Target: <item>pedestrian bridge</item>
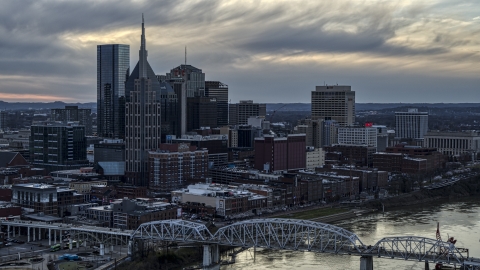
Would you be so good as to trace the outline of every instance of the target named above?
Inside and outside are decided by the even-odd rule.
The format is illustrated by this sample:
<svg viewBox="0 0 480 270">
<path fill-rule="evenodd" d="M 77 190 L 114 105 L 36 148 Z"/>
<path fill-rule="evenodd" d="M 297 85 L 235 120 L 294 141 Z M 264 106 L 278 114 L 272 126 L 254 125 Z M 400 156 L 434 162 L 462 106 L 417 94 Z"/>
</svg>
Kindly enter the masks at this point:
<svg viewBox="0 0 480 270">
<path fill-rule="evenodd" d="M 356 234 L 342 228 L 328 224 L 304 220 L 271 218 L 273 219 L 255 219 L 242 221 L 220 228 L 214 234 L 203 224 L 182 220 L 175 220 L 155 221 L 142 224 L 134 231 L 130 231 L 87 226 L 77 226 L 65 224 L 56 224 L 41 222 L 19 221 L 0 221 L 0 224 L 7 228 L 9 236 L 11 226 L 15 235 L 15 228 L 26 227 L 30 241 L 30 231 L 33 230 L 33 237 L 35 241 L 35 231 L 38 230 L 38 236 L 48 235 L 49 243 L 51 238 L 56 239 L 55 231 L 70 230 L 77 237 L 86 236 L 90 240 L 105 244 L 118 245 L 128 244 L 130 254 L 135 247 L 133 243 L 139 240 L 156 242 L 163 241 L 182 243 L 202 243 L 204 247 L 204 265 L 209 265 L 219 261 L 218 246 L 221 245 L 237 247 L 251 247 L 278 250 L 308 251 L 321 253 L 344 254 L 361 256 L 361 269 L 373 269 L 372 259 L 374 256 L 393 259 L 438 262 L 466 266 L 466 269 L 480 269 L 480 261 L 469 257 L 468 250 L 458 248 L 450 243 L 423 237 L 405 236 L 384 238 L 372 245 L 365 245 Z"/>
</svg>

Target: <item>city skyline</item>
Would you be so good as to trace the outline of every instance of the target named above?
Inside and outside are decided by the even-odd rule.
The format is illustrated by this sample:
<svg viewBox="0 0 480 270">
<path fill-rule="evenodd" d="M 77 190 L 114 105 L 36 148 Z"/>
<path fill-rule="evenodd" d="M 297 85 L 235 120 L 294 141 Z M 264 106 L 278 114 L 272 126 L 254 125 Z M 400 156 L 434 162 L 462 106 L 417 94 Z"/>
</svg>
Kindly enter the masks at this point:
<svg viewBox="0 0 480 270">
<path fill-rule="evenodd" d="M 173 1 L 128 1 L 79 3 L 50 1 L 9 2 L 4 4 L 1 11 L 0 45 L 3 51 L 0 55 L 0 101 L 39 101 L 94 102 L 96 98 L 96 46 L 106 44 L 127 44 L 134 48 L 139 48 L 138 29 L 140 14 L 144 12 L 149 35 L 149 57 L 152 68 L 159 76 L 184 62 L 184 46 L 188 47 L 187 63 L 204 70 L 208 81 L 221 81 L 229 85 L 229 98 L 234 102 L 251 99 L 260 103 L 289 102 L 309 102 L 311 92 L 318 86 L 328 84 L 352 85 L 359 103 L 370 102 L 474 102 L 480 99 L 479 54 L 480 6 L 473 1 L 458 1 L 454 3 L 444 0 L 390 2 L 373 0 L 367 1 L 336 1 L 270 1 L 187 1 L 180 3 Z M 136 50 L 132 50 L 129 58 L 136 59 Z M 132 59 L 129 68 L 134 68 Z"/>
</svg>

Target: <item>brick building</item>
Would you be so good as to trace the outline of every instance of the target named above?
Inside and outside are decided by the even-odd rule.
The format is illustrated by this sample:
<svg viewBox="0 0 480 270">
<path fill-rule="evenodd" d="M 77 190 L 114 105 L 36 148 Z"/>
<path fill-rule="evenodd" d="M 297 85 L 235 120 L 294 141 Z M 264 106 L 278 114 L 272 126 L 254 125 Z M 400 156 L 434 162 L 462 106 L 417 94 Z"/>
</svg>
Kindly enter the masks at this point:
<svg viewBox="0 0 480 270">
<path fill-rule="evenodd" d="M 376 147 L 365 146 L 345 145 L 335 145 L 331 146 L 324 146 L 325 156 L 325 164 L 351 165 L 359 166 L 364 167 L 371 167 L 373 164 L 373 155 L 376 151 Z"/>
<path fill-rule="evenodd" d="M 277 138 L 272 135 L 266 135 L 262 138 L 255 138 L 255 163 L 254 165 L 255 169 L 260 170 L 276 171 L 306 168 L 306 134 L 291 134 L 286 137 Z"/>
<path fill-rule="evenodd" d="M 149 188 L 154 191 L 159 192 L 168 192 L 183 187 L 188 179 L 205 179 L 208 172 L 208 150 L 199 150 L 194 146 L 184 143 L 178 144 L 161 144 L 158 151 L 149 151 Z"/>
</svg>

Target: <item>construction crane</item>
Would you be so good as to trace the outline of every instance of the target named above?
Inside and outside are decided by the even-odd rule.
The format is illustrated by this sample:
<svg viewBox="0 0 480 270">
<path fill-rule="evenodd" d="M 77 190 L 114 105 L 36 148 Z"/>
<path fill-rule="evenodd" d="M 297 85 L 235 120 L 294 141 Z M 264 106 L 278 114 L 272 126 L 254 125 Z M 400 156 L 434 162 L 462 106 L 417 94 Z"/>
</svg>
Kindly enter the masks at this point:
<svg viewBox="0 0 480 270">
<path fill-rule="evenodd" d="M 274 110 L 269 119 L 270 123 L 272 123 L 273 118 L 276 112 L 281 109 L 288 105 L 289 104 L 285 104 L 280 107 Z"/>
</svg>

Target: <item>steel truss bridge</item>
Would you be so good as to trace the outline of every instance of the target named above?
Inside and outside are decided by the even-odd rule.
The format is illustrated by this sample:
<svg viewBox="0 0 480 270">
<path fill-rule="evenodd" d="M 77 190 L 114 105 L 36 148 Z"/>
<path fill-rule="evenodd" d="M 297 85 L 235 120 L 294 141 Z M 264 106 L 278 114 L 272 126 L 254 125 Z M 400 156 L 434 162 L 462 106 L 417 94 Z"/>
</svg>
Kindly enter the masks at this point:
<svg viewBox="0 0 480 270">
<path fill-rule="evenodd" d="M 133 243 L 140 240 L 154 242 L 201 243 L 204 248 L 204 266 L 219 262 L 218 245 L 237 247 L 254 247 L 278 250 L 309 251 L 322 253 L 343 254 L 361 256 L 361 269 L 373 269 L 373 257 L 408 260 L 438 262 L 462 266 L 469 270 L 480 270 L 480 259 L 469 258 L 465 249 L 458 248 L 450 243 L 422 237 L 408 236 L 383 238 L 373 245 L 365 245 L 356 234 L 342 228 L 328 224 L 304 220 L 286 219 L 255 219 L 242 221 L 220 228 L 213 235 L 204 224 L 182 220 L 175 220 L 155 221 L 142 224 L 134 231 L 87 226 L 78 226 L 63 224 L 23 221 L 0 221 L 1 225 L 8 226 L 8 233 L 10 237 L 11 226 L 15 235 L 15 227 L 27 227 L 28 233 L 33 229 L 33 237 L 35 241 L 35 230 L 39 230 L 39 236 L 47 230 L 51 237 L 53 232 L 67 230 L 74 234 L 76 238 L 103 244 L 118 245 L 129 244 L 129 253 L 131 254 L 135 248 Z"/>
<path fill-rule="evenodd" d="M 304 220 L 284 219 L 254 219 L 239 222 L 220 228 L 215 234 L 211 234 L 205 225 L 189 221 L 179 220 L 156 221 L 142 224 L 133 234 L 133 238 L 153 241 L 192 242 L 203 243 L 207 245 L 220 245 L 242 247 L 255 247 L 279 250 L 308 251 L 324 253 L 344 254 L 361 256 L 361 264 L 366 266 L 360 269 L 373 269 L 372 259 L 374 256 L 395 259 L 437 262 L 448 264 L 463 265 L 467 269 L 480 269 L 480 261 L 469 258 L 464 249 L 460 249 L 449 243 L 423 237 L 406 236 L 402 237 L 389 237 L 381 239 L 373 246 L 363 244 L 357 235 L 342 228 L 328 224 Z M 218 255 L 211 255 L 211 261 L 214 262 Z M 203 252 L 211 252 L 212 248 L 208 248 Z"/>
</svg>

